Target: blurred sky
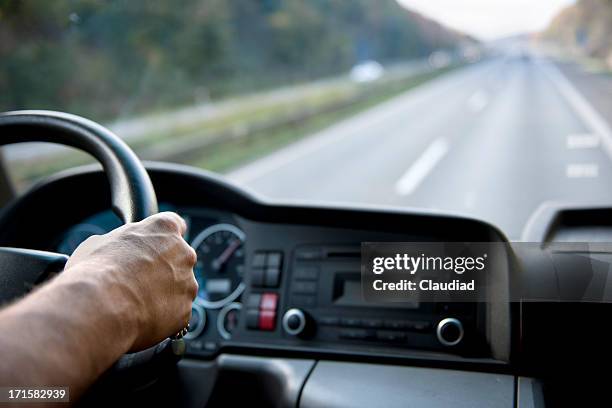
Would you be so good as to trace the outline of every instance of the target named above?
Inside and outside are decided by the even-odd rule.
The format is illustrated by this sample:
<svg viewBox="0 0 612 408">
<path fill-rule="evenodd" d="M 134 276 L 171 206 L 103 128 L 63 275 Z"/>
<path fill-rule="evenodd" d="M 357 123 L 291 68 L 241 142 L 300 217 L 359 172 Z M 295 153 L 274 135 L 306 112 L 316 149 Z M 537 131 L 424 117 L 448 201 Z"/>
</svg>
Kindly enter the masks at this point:
<svg viewBox="0 0 612 408">
<path fill-rule="evenodd" d="M 472 35 L 481 40 L 490 40 L 521 33 L 539 31 L 546 27 L 552 18 L 563 8 L 575 2 L 575 0 L 396 0 L 401 4 L 410 9 L 450 27 Z"/>
</svg>

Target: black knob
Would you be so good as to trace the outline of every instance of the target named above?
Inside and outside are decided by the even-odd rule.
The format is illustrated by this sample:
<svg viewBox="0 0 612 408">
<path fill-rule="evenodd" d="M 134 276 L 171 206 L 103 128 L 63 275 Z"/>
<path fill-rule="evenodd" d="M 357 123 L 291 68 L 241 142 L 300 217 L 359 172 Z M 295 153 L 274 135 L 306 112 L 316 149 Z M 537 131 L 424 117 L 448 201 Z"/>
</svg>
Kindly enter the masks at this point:
<svg viewBox="0 0 612 408">
<path fill-rule="evenodd" d="M 306 328 L 307 322 L 307 318 L 305 313 L 301 309 L 293 308 L 286 311 L 283 317 L 282 322 L 282 326 L 285 332 L 293 336 L 298 336 L 304 333 Z"/>
<path fill-rule="evenodd" d="M 438 323 L 436 332 L 439 342 L 445 346 L 454 346 L 460 343 L 464 336 L 464 331 L 462 323 L 458 319 L 452 318 L 445 318 Z"/>
</svg>

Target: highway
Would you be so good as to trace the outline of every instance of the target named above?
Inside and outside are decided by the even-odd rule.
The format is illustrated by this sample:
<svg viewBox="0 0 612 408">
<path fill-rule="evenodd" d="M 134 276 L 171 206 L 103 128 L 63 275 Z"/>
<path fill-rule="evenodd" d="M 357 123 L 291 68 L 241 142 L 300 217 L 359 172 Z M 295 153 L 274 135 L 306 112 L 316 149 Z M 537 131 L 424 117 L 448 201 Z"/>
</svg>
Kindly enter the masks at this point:
<svg viewBox="0 0 612 408">
<path fill-rule="evenodd" d="M 362 203 L 438 210 L 484 219 L 499 227 L 511 240 L 520 240 L 522 231 L 531 214 L 545 201 L 556 201 L 589 204 L 612 203 L 612 137 L 609 124 L 594 106 L 595 101 L 588 101 L 555 64 L 542 57 L 496 57 L 457 70 L 330 127 L 228 174 L 230 179 L 265 196 L 286 200 Z"/>
</svg>

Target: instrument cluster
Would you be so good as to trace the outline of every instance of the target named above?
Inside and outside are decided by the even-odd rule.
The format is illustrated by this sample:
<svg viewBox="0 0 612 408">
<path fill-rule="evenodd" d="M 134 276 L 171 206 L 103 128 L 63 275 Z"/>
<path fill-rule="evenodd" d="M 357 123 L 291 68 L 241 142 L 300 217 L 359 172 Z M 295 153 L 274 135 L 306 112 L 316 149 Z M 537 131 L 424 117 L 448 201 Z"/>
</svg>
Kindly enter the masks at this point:
<svg viewBox="0 0 612 408">
<path fill-rule="evenodd" d="M 232 215 L 220 211 L 204 209 L 180 209 L 168 204 L 160 204 L 160 211 L 175 211 L 186 220 L 188 227 L 184 239 L 195 249 L 197 256 L 197 262 L 194 268 L 194 274 L 199 285 L 199 291 L 193 304 L 189 331 L 185 338 L 192 340 L 199 339 L 204 342 L 201 348 L 217 349 L 217 341 L 230 339 L 234 330 L 238 325 L 242 305 L 240 299 L 245 287 L 244 279 L 245 269 L 245 234 L 237 225 Z M 70 256 L 82 242 L 93 235 L 104 234 L 120 226 L 122 222 L 111 210 L 93 215 L 67 230 L 57 241 L 54 250 Z"/>
</svg>

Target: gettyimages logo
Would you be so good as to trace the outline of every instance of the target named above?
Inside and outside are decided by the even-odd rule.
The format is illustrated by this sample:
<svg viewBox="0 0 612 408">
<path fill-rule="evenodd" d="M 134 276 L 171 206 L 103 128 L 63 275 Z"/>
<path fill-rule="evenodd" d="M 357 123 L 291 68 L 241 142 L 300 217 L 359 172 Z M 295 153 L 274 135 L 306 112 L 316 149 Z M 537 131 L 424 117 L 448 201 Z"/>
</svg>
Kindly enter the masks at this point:
<svg viewBox="0 0 612 408">
<path fill-rule="evenodd" d="M 612 243 L 558 243 L 544 247 L 539 243 L 477 242 L 426 243 L 404 242 L 364 242 L 361 248 L 361 280 L 362 296 L 366 302 L 382 303 L 387 302 L 531 302 L 551 301 L 572 302 L 599 302 L 612 303 Z M 521 253 L 523 258 L 528 254 L 538 269 L 524 269 L 525 265 L 516 263 L 516 253 Z"/>
<path fill-rule="evenodd" d="M 406 253 L 401 254 L 397 253 L 392 257 L 374 257 L 372 264 L 372 272 L 375 274 L 381 274 L 388 270 L 403 271 L 412 274 L 416 274 L 419 270 L 426 271 L 452 271 L 458 274 L 462 274 L 467 271 L 472 271 L 474 270 L 481 271 L 485 269 L 485 262 L 488 255 L 486 253 L 481 256 L 475 257 L 426 256 L 423 252 L 418 256 L 411 256 Z"/>
<path fill-rule="evenodd" d="M 362 292 L 366 301 L 381 302 L 448 301 L 483 301 L 480 289 L 485 283 L 490 261 L 490 252 L 497 252 L 486 243 L 395 243 L 362 243 Z"/>
</svg>

